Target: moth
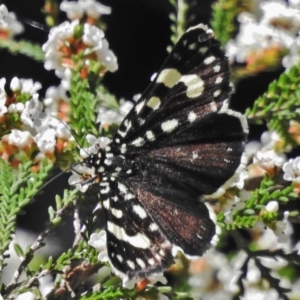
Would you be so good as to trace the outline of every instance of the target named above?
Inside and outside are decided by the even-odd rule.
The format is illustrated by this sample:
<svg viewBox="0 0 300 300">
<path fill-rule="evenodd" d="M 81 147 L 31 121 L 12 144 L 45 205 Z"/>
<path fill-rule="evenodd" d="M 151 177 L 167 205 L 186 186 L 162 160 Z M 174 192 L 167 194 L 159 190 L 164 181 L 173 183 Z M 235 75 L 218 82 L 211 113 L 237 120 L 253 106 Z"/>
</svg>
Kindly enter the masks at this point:
<svg viewBox="0 0 300 300">
<path fill-rule="evenodd" d="M 230 89 L 228 62 L 219 42 L 214 38 L 213 31 L 205 25 L 201 24 L 189 29 L 178 41 L 154 79 L 120 125 L 118 130 L 110 143 L 85 159 L 86 166 L 93 169 L 98 179 L 94 184 L 99 185 L 99 197 L 105 220 L 105 228 L 107 236 L 107 248 L 109 260 L 115 273 L 121 276 L 143 278 L 166 269 L 173 261 L 174 254 L 179 250 L 192 257 L 202 255 L 210 246 L 212 238 L 215 234 L 215 223 L 210 219 L 208 209 L 203 200 L 203 196 L 217 193 L 221 186 L 229 186 L 232 182 L 232 177 L 240 165 L 248 130 L 245 117 L 229 108 Z"/>
</svg>

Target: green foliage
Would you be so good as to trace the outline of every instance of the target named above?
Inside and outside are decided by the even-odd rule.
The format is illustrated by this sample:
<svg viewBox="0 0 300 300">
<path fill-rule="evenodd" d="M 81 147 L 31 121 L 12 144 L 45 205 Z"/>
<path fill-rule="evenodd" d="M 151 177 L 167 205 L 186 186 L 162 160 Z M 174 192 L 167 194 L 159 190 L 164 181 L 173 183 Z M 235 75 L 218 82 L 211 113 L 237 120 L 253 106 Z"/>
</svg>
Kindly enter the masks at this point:
<svg viewBox="0 0 300 300">
<path fill-rule="evenodd" d="M 85 137 L 88 133 L 93 135 L 98 136 L 98 129 L 96 125 L 97 110 L 96 109 L 99 104 L 99 98 L 97 98 L 94 92 L 89 88 L 96 85 L 91 82 L 90 83 L 88 78 L 82 78 L 80 73 L 82 70 L 80 65 L 77 70 L 73 74 L 71 81 L 71 85 L 70 94 L 71 94 L 70 103 L 72 114 L 70 114 L 70 125 L 72 133 L 79 144 L 82 147 L 86 146 L 86 141 Z"/>
<path fill-rule="evenodd" d="M 216 38 L 220 41 L 223 46 L 232 38 L 233 38 L 238 29 L 236 20 L 237 16 L 241 11 L 243 6 L 246 1 L 242 0 L 218 0 L 212 5 L 212 10 L 213 8 L 211 25 L 214 31 Z"/>
<path fill-rule="evenodd" d="M 246 229 L 254 227 L 256 223 L 260 220 L 262 220 L 266 223 L 276 222 L 278 219 L 278 213 L 271 213 L 266 211 L 265 207 L 269 201 L 276 201 L 283 205 L 290 201 L 298 199 L 298 195 L 294 192 L 294 185 L 293 183 L 287 186 L 282 186 L 284 185 L 278 183 L 278 181 L 282 181 L 277 177 L 271 178 L 267 173 L 260 183 L 259 187 L 252 191 L 251 195 L 248 200 L 245 201 L 245 205 L 244 209 L 238 210 L 233 213 L 233 221 L 228 224 L 224 223 L 225 217 L 224 213 L 222 212 L 218 214 L 218 220 L 219 224 L 223 229 L 224 227 L 228 230 L 233 230 L 238 228 L 242 228 Z"/>
<path fill-rule="evenodd" d="M 16 229 L 16 218 L 23 208 L 30 203 L 48 176 L 52 168 L 46 161 L 43 162 L 37 173 L 32 173 L 33 162 L 25 162 L 19 165 L 17 173 L 12 169 L 11 165 L 0 158 L 0 170 L 1 168 L 0 177 L 0 236 L 1 242 L 0 249 L 0 253 L 3 253 L 7 250 L 13 234 Z M 5 264 L 3 255 L 1 255 L 0 262 L 0 268 L 1 272 Z M 21 248 L 17 245 L 15 245 L 18 255 L 22 256 Z"/>
<path fill-rule="evenodd" d="M 13 54 L 18 55 L 16 54 L 21 54 L 29 57 L 37 61 L 43 62 L 44 58 L 44 54 L 41 49 L 41 46 L 28 41 L 20 40 L 22 41 L 17 41 L 9 39 L 0 39 L 0 48 L 4 48 L 6 49 Z"/>
<path fill-rule="evenodd" d="M 169 17 L 172 22 L 171 29 L 172 33 L 171 38 L 172 45 L 174 45 L 186 30 L 188 26 L 188 22 L 187 13 L 190 8 L 191 8 L 187 0 L 169 0 L 170 4 L 174 7 L 175 11 L 175 13 L 171 13 Z M 168 51 L 170 52 L 172 48 L 173 47 L 168 47 Z"/>
<path fill-rule="evenodd" d="M 280 75 L 279 79 L 272 82 L 265 93 L 255 101 L 253 107 L 247 109 L 246 116 L 253 122 L 260 124 L 265 121 L 269 129 L 278 132 L 281 136 L 283 138 L 284 146 L 289 145 L 299 145 L 299 141 L 294 139 L 289 130 L 291 125 L 290 122 L 300 120 L 300 65 L 296 65 L 289 71 Z"/>
</svg>

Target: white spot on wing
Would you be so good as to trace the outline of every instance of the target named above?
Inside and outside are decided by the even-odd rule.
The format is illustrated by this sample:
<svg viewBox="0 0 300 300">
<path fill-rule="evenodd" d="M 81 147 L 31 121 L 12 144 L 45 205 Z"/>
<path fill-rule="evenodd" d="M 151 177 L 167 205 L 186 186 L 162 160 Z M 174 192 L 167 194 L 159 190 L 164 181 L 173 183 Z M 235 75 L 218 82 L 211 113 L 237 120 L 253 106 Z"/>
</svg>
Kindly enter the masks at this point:
<svg viewBox="0 0 300 300">
<path fill-rule="evenodd" d="M 147 213 L 144 208 L 140 205 L 133 205 L 133 210 L 141 219 L 145 219 L 147 217 Z"/>
<path fill-rule="evenodd" d="M 151 223 L 149 227 L 150 230 L 153 231 L 157 231 L 159 228 L 157 224 L 155 223 Z"/>
<path fill-rule="evenodd" d="M 130 143 L 134 146 L 139 147 L 143 146 L 145 142 L 145 140 L 141 137 L 138 138 L 131 142 L 133 143 Z"/>
<path fill-rule="evenodd" d="M 134 270 L 135 269 L 135 265 L 133 261 L 129 260 L 126 261 L 126 262 L 129 267 Z"/>
<path fill-rule="evenodd" d="M 136 233 L 138 234 L 132 236 L 127 235 L 124 229 L 117 225 L 109 221 L 107 221 L 107 230 L 116 236 L 119 240 L 124 241 L 125 241 L 133 246 L 137 248 L 146 249 L 148 249 L 151 245 L 151 243 L 148 237 L 141 233 Z"/>
<path fill-rule="evenodd" d="M 204 54 L 208 51 L 208 47 L 202 47 L 199 49 L 199 53 Z"/>
<path fill-rule="evenodd" d="M 111 208 L 111 213 L 117 218 L 122 218 L 123 214 L 122 210 L 117 209 L 113 208 Z"/>
<path fill-rule="evenodd" d="M 218 76 L 215 81 L 216 84 L 218 84 L 222 82 L 223 80 L 224 79 L 220 76 Z"/>
<path fill-rule="evenodd" d="M 135 196 L 133 194 L 129 193 L 127 193 L 124 197 L 125 200 L 130 200 L 135 198 Z"/>
<path fill-rule="evenodd" d="M 190 44 L 188 47 L 188 49 L 193 50 L 195 50 L 197 45 L 196 43 L 192 43 L 194 44 Z"/>
<path fill-rule="evenodd" d="M 204 61 L 204 64 L 208 65 L 215 61 L 216 59 L 216 57 L 212 56 L 207 57 Z"/>
<path fill-rule="evenodd" d="M 182 75 L 175 69 L 165 69 L 161 71 L 157 79 L 157 83 L 162 83 L 166 86 L 170 88 L 171 88 L 178 82 Z"/>
<path fill-rule="evenodd" d="M 187 97 L 191 98 L 195 98 L 200 96 L 203 92 L 204 88 L 204 81 L 197 75 L 194 74 L 190 75 L 185 75 L 180 78 L 180 82 L 182 82 L 186 85 L 187 89 L 186 93 Z"/>
<path fill-rule="evenodd" d="M 151 131 L 147 131 L 146 134 L 147 139 L 150 141 L 154 141 L 155 140 L 155 136 L 153 132 Z"/>
<path fill-rule="evenodd" d="M 117 131 L 117 132 L 120 136 L 125 137 L 127 133 L 128 132 L 124 132 L 120 130 Z"/>
<path fill-rule="evenodd" d="M 214 72 L 218 73 L 220 71 L 221 67 L 220 65 L 215 65 L 213 68 Z"/>
<path fill-rule="evenodd" d="M 211 110 L 214 112 L 216 112 L 218 108 L 217 107 L 216 103 L 213 101 L 210 103 Z"/>
<path fill-rule="evenodd" d="M 193 159 L 199 158 L 198 157 L 198 155 L 196 151 L 193 151 L 192 155 Z"/>
<path fill-rule="evenodd" d="M 146 266 L 145 262 L 141 259 L 140 258 L 136 258 L 136 261 L 138 265 L 142 268 L 145 268 Z"/>
<path fill-rule="evenodd" d="M 161 124 L 161 127 L 164 132 L 172 132 L 177 127 L 179 123 L 178 121 L 179 120 L 174 119 L 166 121 Z"/>
<path fill-rule="evenodd" d="M 121 193 L 126 194 L 128 190 L 126 186 L 124 184 L 120 183 L 118 183 L 118 188 Z"/>
<path fill-rule="evenodd" d="M 116 256 L 119 261 L 122 262 L 123 262 L 123 257 L 119 254 Z"/>
<path fill-rule="evenodd" d="M 215 96 L 213 97 L 217 97 L 221 94 L 221 90 L 216 90 L 213 95 Z"/>
<path fill-rule="evenodd" d="M 126 144 L 122 144 L 121 149 L 121 153 L 124 153 L 122 154 L 126 153 L 127 149 L 127 145 Z"/>
<path fill-rule="evenodd" d="M 107 209 L 107 211 L 110 207 L 110 203 L 108 199 L 102 202 L 103 207 Z"/>
<path fill-rule="evenodd" d="M 155 97 L 151 97 L 147 103 L 147 106 L 153 109 L 153 110 L 157 110 L 160 107 L 161 103 L 160 99 L 159 98 L 154 96 Z"/>
<path fill-rule="evenodd" d="M 188 119 L 190 123 L 191 121 L 191 123 L 195 121 L 197 117 L 196 113 L 192 111 L 188 114 Z"/>
<path fill-rule="evenodd" d="M 109 166 L 110 165 L 112 164 L 112 161 L 108 159 L 106 159 L 105 158 L 104 163 Z"/>
</svg>

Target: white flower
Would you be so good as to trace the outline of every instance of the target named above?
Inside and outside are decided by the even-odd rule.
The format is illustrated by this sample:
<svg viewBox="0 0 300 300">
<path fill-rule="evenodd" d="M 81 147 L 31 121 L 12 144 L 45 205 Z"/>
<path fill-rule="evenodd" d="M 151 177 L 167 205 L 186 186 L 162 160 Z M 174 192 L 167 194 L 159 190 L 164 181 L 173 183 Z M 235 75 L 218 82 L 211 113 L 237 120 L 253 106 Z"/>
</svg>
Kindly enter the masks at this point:
<svg viewBox="0 0 300 300">
<path fill-rule="evenodd" d="M 6 102 L 6 99 L 0 99 L 0 117 L 1 117 L 6 114 L 8 110 L 6 104 L 5 106 Z"/>
<path fill-rule="evenodd" d="M 33 128 L 41 127 L 43 119 L 45 119 L 46 115 L 43 111 L 43 105 L 38 99 L 38 94 L 34 94 L 32 99 L 29 101 L 25 102 L 25 107 L 20 117 L 23 123 Z"/>
<path fill-rule="evenodd" d="M 95 137 L 94 135 L 88 134 L 86 137 L 86 139 L 91 146 L 88 148 L 84 148 L 80 150 L 80 154 L 82 158 L 86 158 L 88 155 L 92 154 L 96 154 L 99 150 L 100 149 L 104 149 L 111 141 L 109 138 L 105 137 Z"/>
<path fill-rule="evenodd" d="M 79 4 L 85 9 L 85 13 L 89 16 L 93 17 L 94 18 L 98 18 L 102 15 L 111 13 L 111 8 L 93 0 L 78 0 Z"/>
<path fill-rule="evenodd" d="M 1 78 L 0 81 L 0 116 L 3 116 L 7 111 L 7 106 L 4 104 L 6 104 L 7 96 L 5 90 L 5 86 L 6 80 L 5 78 Z M 1 5 L 0 7 L 1 9 Z"/>
<path fill-rule="evenodd" d="M 52 116 L 56 116 L 59 112 L 59 106 L 60 102 L 65 101 L 63 102 L 68 102 L 69 100 L 66 94 L 66 89 L 61 85 L 57 86 L 59 87 L 52 86 L 47 89 L 44 101 L 43 102 L 46 108 L 46 111 L 52 115 Z"/>
<path fill-rule="evenodd" d="M 81 19 L 83 17 L 84 11 L 82 7 L 80 6 L 78 2 L 72 1 L 63 1 L 60 5 L 60 10 L 66 12 L 68 18 L 71 20 L 77 19 Z"/>
<path fill-rule="evenodd" d="M 286 160 L 286 156 L 282 153 L 278 153 L 276 152 L 272 149 L 261 149 L 261 150 L 257 152 L 253 159 L 253 163 L 259 165 L 261 168 L 266 169 L 274 168 L 275 166 L 280 167 L 284 164 Z"/>
<path fill-rule="evenodd" d="M 125 117 L 129 112 L 132 108 L 133 107 L 133 103 L 129 101 L 123 101 L 125 102 L 121 102 L 119 109 L 120 110 L 120 114 L 124 116 Z"/>
<path fill-rule="evenodd" d="M 98 109 L 97 123 L 101 123 L 101 126 L 104 126 L 114 124 L 120 124 L 123 120 L 124 118 L 132 108 L 133 107 L 133 103 L 129 101 L 124 101 L 126 102 L 121 103 L 119 109 L 119 111 L 117 111 L 100 106 Z"/>
<path fill-rule="evenodd" d="M 102 5 L 101 3 L 97 2 L 94 0 L 78 0 L 78 2 L 73 2 L 63 1 L 60 6 L 61 10 L 66 12 L 68 17 L 68 18 L 72 20 L 77 18 L 80 19 L 83 17 L 83 14 L 87 14 L 86 15 L 94 18 L 97 19 L 102 15 L 111 13 L 111 11 L 110 7 Z"/>
<path fill-rule="evenodd" d="M 99 261 L 104 262 L 108 262 L 109 260 L 107 250 L 107 240 L 106 231 L 104 230 L 102 230 L 98 233 L 93 233 L 90 237 L 88 244 L 93 247 L 98 251 L 100 252 L 98 256 Z"/>
<path fill-rule="evenodd" d="M 66 21 L 58 26 L 54 27 L 50 30 L 49 36 L 47 42 L 42 46 L 42 50 L 45 52 L 45 63 L 44 65 L 45 69 L 50 70 L 54 69 L 57 76 L 61 78 L 64 73 L 64 71 L 67 66 L 64 66 L 63 58 L 64 54 L 60 50 L 63 45 L 69 45 L 69 41 L 74 35 L 75 27 L 79 25 L 79 20 L 75 20 L 71 22 Z"/>
<path fill-rule="evenodd" d="M 278 202 L 276 201 L 271 201 L 265 206 L 267 207 L 265 207 L 268 212 L 277 212 L 279 208 Z"/>
<path fill-rule="evenodd" d="M 22 86 L 21 93 L 28 93 L 33 96 L 34 95 L 38 92 L 37 91 L 41 89 L 42 87 L 41 83 L 39 82 L 35 82 L 31 79 L 19 79 L 20 83 L 18 83 Z M 13 80 L 18 80 L 18 78 L 14 77 Z"/>
<path fill-rule="evenodd" d="M 123 276 L 122 281 L 122 286 L 129 289 L 133 289 L 136 283 L 140 282 L 142 280 L 139 278 L 134 277 L 130 279 L 126 276 Z M 151 282 L 149 283 L 153 285 L 157 282 L 162 282 L 160 283 L 165 284 L 167 283 L 167 279 L 164 277 L 163 273 L 155 273 L 157 274 L 153 274 L 146 278 Z"/>
<path fill-rule="evenodd" d="M 158 296 L 158 300 L 169 300 L 169 296 L 168 298 L 166 295 L 159 293 Z"/>
<path fill-rule="evenodd" d="M 10 85 L 10 89 L 14 92 L 21 91 L 22 89 L 22 84 L 18 78 L 17 77 L 13 77 L 13 79 L 11 81 Z"/>
<path fill-rule="evenodd" d="M 16 300 L 34 300 L 36 299 L 33 293 L 31 292 L 27 292 L 23 293 L 16 297 Z"/>
<path fill-rule="evenodd" d="M 0 31 L 5 32 L 7 33 L 8 37 L 10 37 L 17 34 L 20 34 L 24 29 L 21 23 L 16 20 L 16 17 L 14 13 L 8 11 L 5 5 L 1 4 L 3 5 L 0 5 Z"/>
<path fill-rule="evenodd" d="M 23 111 L 25 106 L 24 103 L 19 102 L 17 103 L 13 103 L 9 105 L 8 110 L 9 113 L 21 113 Z"/>
<path fill-rule="evenodd" d="M 288 240 L 288 236 L 286 232 L 287 224 L 289 215 L 289 211 L 285 211 L 284 213 L 284 217 L 282 221 L 278 221 L 276 224 L 275 230 L 273 230 L 275 235 L 277 236 L 279 244 L 280 243 L 286 243 Z"/>
<path fill-rule="evenodd" d="M 289 159 L 289 161 L 284 164 L 283 167 L 284 174 L 283 176 L 284 180 L 296 182 L 300 183 L 300 157 L 298 157 L 294 159 Z"/>
<path fill-rule="evenodd" d="M 249 161 L 256 153 L 261 147 L 261 144 L 257 141 L 252 141 L 248 143 L 247 143 L 245 147 L 245 154 L 248 160 Z"/>
<path fill-rule="evenodd" d="M 9 135 L 7 135 L 7 137 L 8 143 L 14 145 L 18 147 L 23 148 L 29 145 L 29 144 L 32 140 L 32 138 L 31 134 L 27 131 L 22 131 L 14 129 L 13 129 Z"/>
<path fill-rule="evenodd" d="M 1 101 L 6 100 L 7 94 L 6 96 L 5 88 L 6 80 L 5 78 L 1 78 L 0 81 L 0 99 Z"/>
<path fill-rule="evenodd" d="M 68 182 L 70 185 L 74 185 L 79 191 L 84 192 L 88 189 L 89 186 L 93 183 L 92 181 L 88 182 L 87 181 L 88 179 L 96 177 L 95 176 L 95 170 L 93 169 L 91 169 L 83 165 L 77 165 L 73 167 L 72 168 L 72 175 L 69 177 Z"/>
<path fill-rule="evenodd" d="M 247 12 L 243 12 L 237 17 L 240 24 L 239 32 L 234 40 L 228 42 L 225 48 L 228 56 L 231 62 L 235 60 L 240 63 L 244 63 L 249 55 L 253 53 L 258 53 L 270 48 L 285 49 L 289 49 L 293 43 L 296 35 L 300 27 L 300 11 L 289 6 L 283 1 L 260 1 L 260 15 L 256 16 Z M 280 26 L 280 24 L 284 24 L 286 26 Z"/>
<path fill-rule="evenodd" d="M 39 149 L 42 153 L 53 153 L 55 149 L 56 141 L 56 133 L 54 129 L 53 128 L 49 128 L 39 133 L 34 137 L 34 141 L 35 141 Z"/>
<path fill-rule="evenodd" d="M 82 37 L 83 42 L 88 46 L 93 47 L 98 46 L 101 50 L 102 46 L 102 42 L 105 36 L 103 30 L 95 26 L 88 23 L 85 23 L 84 26 L 84 33 Z"/>
<path fill-rule="evenodd" d="M 167 280 L 163 274 L 164 273 L 155 273 L 157 274 L 153 274 L 146 278 L 151 282 L 149 283 L 153 285 L 157 282 L 160 282 L 165 285 L 166 283 L 167 285 Z"/>
<path fill-rule="evenodd" d="M 300 59 L 300 39 L 298 35 L 294 40 L 290 48 L 289 49 L 289 53 L 285 56 L 283 57 L 282 61 L 282 65 L 286 68 L 286 72 L 288 72 L 291 68 L 299 63 Z"/>
<path fill-rule="evenodd" d="M 263 15 L 261 22 L 263 24 L 267 24 L 271 25 L 275 23 L 280 23 L 276 25 L 280 27 L 280 24 L 284 24 L 284 28 L 283 26 L 282 29 L 288 28 L 289 32 L 296 34 L 300 28 L 300 13 L 299 9 L 295 9 L 291 7 L 284 1 L 261 1 L 260 5 Z M 276 22 L 276 20 L 280 20 L 280 22 Z"/>
<path fill-rule="evenodd" d="M 101 48 L 98 46 L 93 49 L 97 56 L 98 61 L 102 62 L 105 67 L 111 72 L 115 72 L 118 68 L 117 58 L 116 57 L 113 52 L 109 49 L 109 45 L 106 39 L 103 39 Z"/>
<path fill-rule="evenodd" d="M 241 199 L 235 196 L 234 195 L 234 199 L 230 201 L 227 202 L 223 209 L 225 218 L 225 223 L 230 223 L 233 221 L 232 217 L 234 212 L 242 209 L 245 207 L 245 203 L 241 201 Z"/>
<path fill-rule="evenodd" d="M 56 136 L 59 138 L 61 138 L 67 140 L 72 140 L 73 138 L 71 131 L 68 125 L 62 121 L 57 120 L 57 124 L 56 128 L 54 128 L 56 132 Z"/>
<path fill-rule="evenodd" d="M 69 44 L 74 36 L 75 27 L 79 26 L 79 20 L 77 19 L 71 22 L 65 22 L 58 26 L 51 29 L 48 40 L 42 47 L 42 48 L 45 53 L 45 68 L 48 70 L 54 69 L 58 77 L 63 78 L 65 77 L 65 70 L 72 67 L 71 57 L 61 51 L 62 48 L 71 48 L 76 45 Z M 96 26 L 85 23 L 84 26 L 82 40 L 86 46 L 83 50 L 87 57 L 85 63 L 89 65 L 89 54 L 96 54 L 98 61 L 104 65 L 109 71 L 113 72 L 117 70 L 118 66 L 116 57 L 109 48 L 107 40 L 104 37 L 104 32 Z"/>
<path fill-rule="evenodd" d="M 283 144 L 283 140 L 278 133 L 279 132 L 273 131 L 266 131 L 262 133 L 261 138 L 262 148 L 265 149 L 276 149 L 276 146 L 279 144 Z M 288 151 L 288 149 L 284 149 L 287 151 Z"/>
<path fill-rule="evenodd" d="M 254 260 L 252 259 L 250 259 L 248 263 L 248 268 L 247 272 L 246 279 L 250 284 L 258 284 L 261 279 L 261 273 L 257 266 L 256 265 Z"/>
</svg>

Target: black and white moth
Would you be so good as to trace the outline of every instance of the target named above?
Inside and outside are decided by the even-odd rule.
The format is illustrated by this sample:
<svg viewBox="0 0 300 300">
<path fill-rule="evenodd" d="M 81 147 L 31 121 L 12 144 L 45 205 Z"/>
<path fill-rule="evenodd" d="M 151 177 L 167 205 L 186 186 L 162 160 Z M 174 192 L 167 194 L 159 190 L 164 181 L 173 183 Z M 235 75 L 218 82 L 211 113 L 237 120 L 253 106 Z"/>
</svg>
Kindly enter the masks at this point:
<svg viewBox="0 0 300 300">
<path fill-rule="evenodd" d="M 230 93 L 228 62 L 218 42 L 213 35 L 213 31 L 205 25 L 201 24 L 191 28 L 180 38 L 155 78 L 122 122 L 111 143 L 85 159 L 85 164 L 94 171 L 98 179 L 100 201 L 105 219 L 105 228 L 107 236 L 107 249 L 109 260 L 115 273 L 120 276 L 142 278 L 162 271 L 172 264 L 174 252 L 179 249 L 189 256 L 200 256 L 209 248 L 211 240 L 215 233 L 215 225 L 210 218 L 207 207 L 201 200 L 201 196 L 215 194 L 221 186 L 230 186 L 231 179 L 240 165 L 246 136 L 248 131 L 246 119 L 239 113 L 228 109 Z"/>
</svg>

